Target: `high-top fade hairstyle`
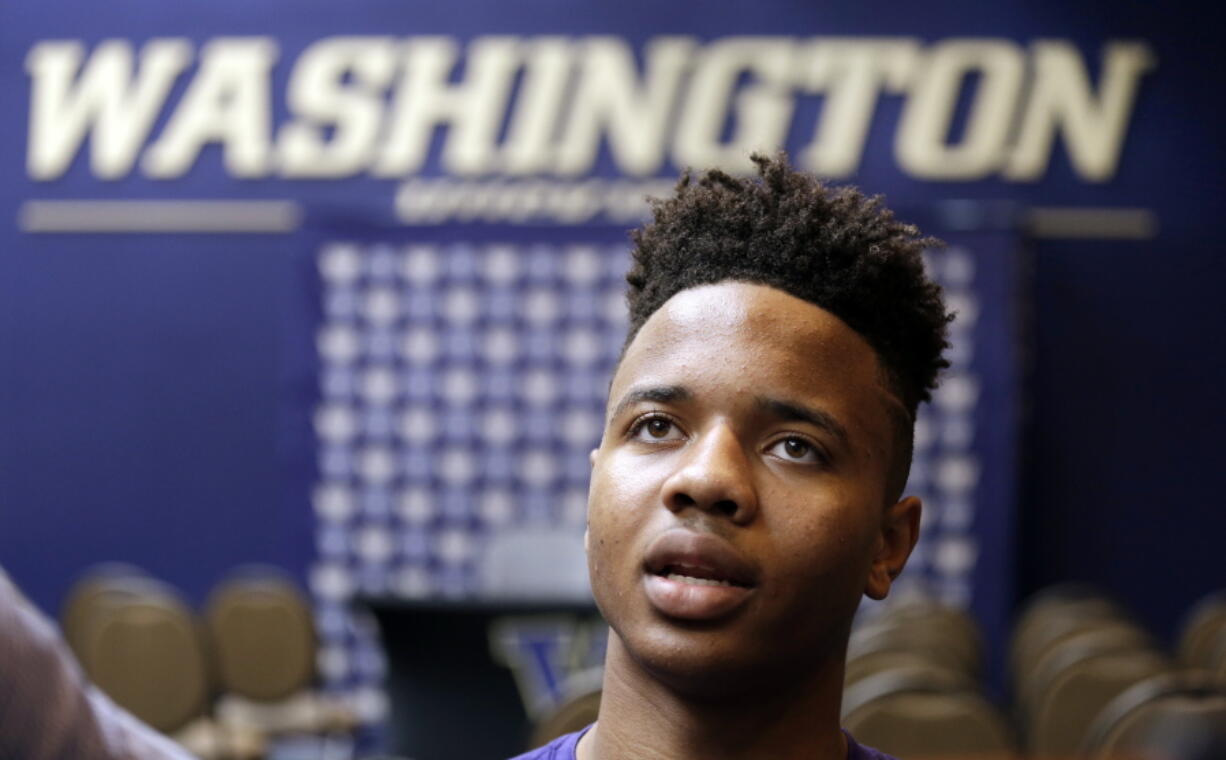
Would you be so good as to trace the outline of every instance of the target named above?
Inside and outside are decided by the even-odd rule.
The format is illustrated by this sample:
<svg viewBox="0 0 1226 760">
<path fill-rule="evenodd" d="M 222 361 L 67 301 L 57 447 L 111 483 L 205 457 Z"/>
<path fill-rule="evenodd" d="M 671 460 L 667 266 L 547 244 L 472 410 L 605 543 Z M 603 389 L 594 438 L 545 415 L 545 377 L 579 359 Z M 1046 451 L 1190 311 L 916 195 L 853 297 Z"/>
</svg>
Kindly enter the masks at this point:
<svg viewBox="0 0 1226 760">
<path fill-rule="evenodd" d="M 836 316 L 864 338 L 877 353 L 887 389 L 900 401 L 907 415 L 895 414 L 899 441 L 889 486 L 894 499 L 902 492 L 910 466 L 915 414 L 919 403 L 930 400 L 939 372 L 950 365 L 942 356 L 948 346 L 947 327 L 953 316 L 946 311 L 941 290 L 925 273 L 921 252 L 940 243 L 923 235 L 913 226 L 897 221 L 879 197 L 868 197 L 852 186 L 833 187 L 792 168 L 783 152 L 772 158 L 755 153 L 758 178 L 738 178 L 713 169 L 695 179 L 688 170 L 679 180 L 673 198 L 652 200 L 653 221 L 633 232 L 633 261 L 627 276 L 630 320 L 627 347 L 650 316 L 678 291 L 730 280 L 771 286 L 814 304 Z"/>
</svg>

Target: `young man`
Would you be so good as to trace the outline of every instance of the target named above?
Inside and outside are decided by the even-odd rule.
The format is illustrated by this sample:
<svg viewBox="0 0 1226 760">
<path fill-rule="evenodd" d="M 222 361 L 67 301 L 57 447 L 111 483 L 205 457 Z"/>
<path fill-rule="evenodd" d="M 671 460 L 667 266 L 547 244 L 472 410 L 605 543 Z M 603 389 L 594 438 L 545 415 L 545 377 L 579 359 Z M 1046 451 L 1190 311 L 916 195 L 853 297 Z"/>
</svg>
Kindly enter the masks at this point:
<svg viewBox="0 0 1226 760">
<path fill-rule="evenodd" d="M 933 243 L 852 188 L 830 189 L 777 159 L 755 158 L 761 178 L 743 181 L 715 170 L 680 183 L 675 197 L 655 204 L 654 221 L 637 233 L 629 281 L 630 329 L 610 390 L 604 436 L 592 460 L 587 547 L 594 598 L 611 627 L 599 720 L 588 729 L 521 756 L 521 760 L 869 759 L 885 757 L 856 743 L 838 728 L 845 652 L 852 619 L 862 595 L 883 599 L 905 563 L 918 535 L 921 503 L 901 494 L 909 470 L 915 412 L 937 383 L 949 320 L 939 289 L 924 273 L 920 253 Z"/>
</svg>

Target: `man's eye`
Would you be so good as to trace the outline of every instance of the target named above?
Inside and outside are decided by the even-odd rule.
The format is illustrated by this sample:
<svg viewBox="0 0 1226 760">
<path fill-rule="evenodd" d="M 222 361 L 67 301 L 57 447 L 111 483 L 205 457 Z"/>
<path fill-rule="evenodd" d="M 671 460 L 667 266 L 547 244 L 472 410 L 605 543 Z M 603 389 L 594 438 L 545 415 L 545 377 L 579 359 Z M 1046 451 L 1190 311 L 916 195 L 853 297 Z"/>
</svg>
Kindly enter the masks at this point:
<svg viewBox="0 0 1226 760">
<path fill-rule="evenodd" d="M 820 463 L 822 458 L 816 447 L 808 441 L 797 437 L 788 437 L 774 444 L 769 451 L 773 454 L 789 461 L 808 463 Z"/>
<path fill-rule="evenodd" d="M 680 438 L 680 432 L 672 421 L 663 417 L 649 417 L 639 422 L 635 427 L 633 434 L 637 439 L 655 441 L 674 440 Z"/>
</svg>

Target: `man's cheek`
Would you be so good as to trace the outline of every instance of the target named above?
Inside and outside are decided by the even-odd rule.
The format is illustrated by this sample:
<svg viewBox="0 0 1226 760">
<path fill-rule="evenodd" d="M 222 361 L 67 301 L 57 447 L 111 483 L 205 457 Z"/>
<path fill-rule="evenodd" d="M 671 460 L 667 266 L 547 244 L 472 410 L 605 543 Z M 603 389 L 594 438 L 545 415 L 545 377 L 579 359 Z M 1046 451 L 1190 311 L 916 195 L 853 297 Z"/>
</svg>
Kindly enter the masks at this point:
<svg viewBox="0 0 1226 760">
<path fill-rule="evenodd" d="M 616 509 L 621 513 L 636 513 L 641 511 L 652 502 L 652 494 L 661 477 L 660 463 L 647 458 L 625 456 L 619 457 L 613 456 L 604 461 L 593 473 L 593 483 L 598 487 L 601 497 L 607 505 Z"/>
</svg>

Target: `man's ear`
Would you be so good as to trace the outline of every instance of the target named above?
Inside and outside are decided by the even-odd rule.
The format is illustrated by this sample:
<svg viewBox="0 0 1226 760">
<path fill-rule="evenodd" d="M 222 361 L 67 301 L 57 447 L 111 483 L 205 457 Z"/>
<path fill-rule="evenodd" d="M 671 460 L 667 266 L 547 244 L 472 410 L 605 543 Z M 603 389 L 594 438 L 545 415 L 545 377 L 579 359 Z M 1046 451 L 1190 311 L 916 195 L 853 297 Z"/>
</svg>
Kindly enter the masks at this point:
<svg viewBox="0 0 1226 760">
<path fill-rule="evenodd" d="M 877 600 L 884 599 L 888 594 L 893 581 L 901 572 L 918 539 L 922 507 L 921 501 L 915 496 L 905 498 L 886 510 L 876 542 L 876 550 L 865 587 L 865 595 Z"/>
</svg>

